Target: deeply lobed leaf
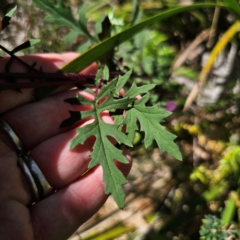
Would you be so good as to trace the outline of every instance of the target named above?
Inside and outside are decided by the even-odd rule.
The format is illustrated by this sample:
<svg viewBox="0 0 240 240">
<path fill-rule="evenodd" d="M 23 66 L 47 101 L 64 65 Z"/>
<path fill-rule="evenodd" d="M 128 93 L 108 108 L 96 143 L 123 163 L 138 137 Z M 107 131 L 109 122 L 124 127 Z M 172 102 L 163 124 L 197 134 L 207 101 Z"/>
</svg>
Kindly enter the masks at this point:
<svg viewBox="0 0 240 240">
<path fill-rule="evenodd" d="M 171 113 L 164 109 L 160 109 L 156 106 L 148 107 L 145 105 L 149 98 L 150 94 L 148 93 L 155 85 L 151 84 L 139 87 L 134 83 L 128 92 L 124 96 L 120 96 L 118 92 L 124 85 L 130 76 L 130 71 L 124 75 L 112 81 L 107 85 L 104 85 L 94 100 L 89 100 L 78 94 L 77 99 L 68 99 L 67 102 L 74 104 L 81 104 L 91 106 L 91 110 L 82 111 L 80 115 L 82 120 L 89 117 L 93 118 L 93 122 L 77 129 L 77 136 L 71 141 L 71 149 L 75 148 L 78 144 L 82 144 L 90 137 L 95 137 L 93 150 L 90 156 L 91 160 L 89 164 L 89 168 L 93 168 L 97 165 L 101 165 L 103 169 L 103 179 L 105 183 L 105 190 L 106 194 L 111 193 L 114 199 L 120 208 L 124 208 L 124 193 L 121 186 L 126 183 L 126 179 L 118 169 L 114 162 L 116 160 L 123 163 L 128 163 L 127 159 L 122 153 L 113 143 L 116 142 L 131 147 L 135 132 L 140 130 L 145 133 L 145 147 L 149 147 L 155 139 L 162 152 L 166 151 L 177 159 L 181 159 L 181 155 L 178 148 L 173 141 L 176 136 L 166 131 L 164 127 L 160 125 L 161 121 Z M 101 115 L 106 110 L 113 112 L 114 123 L 107 123 L 102 120 Z M 140 94 L 146 94 L 140 100 L 136 100 L 136 96 Z M 122 132 L 122 125 L 127 125 L 126 133 Z M 141 129 L 139 129 L 138 121 L 140 123 Z M 124 109 L 125 115 L 122 114 Z M 100 75 L 104 72 L 100 71 Z"/>
<path fill-rule="evenodd" d="M 146 148 L 150 146 L 155 139 L 158 146 L 162 153 L 166 151 L 172 156 L 180 160 L 182 159 L 182 157 L 178 147 L 173 141 L 176 136 L 168 132 L 160 123 L 163 119 L 171 114 L 171 113 L 163 109 L 156 106 L 147 107 L 146 104 L 150 97 L 150 93 L 145 94 L 140 100 L 135 102 L 133 106 L 126 111 L 126 115 L 122 122 L 124 124 L 127 126 L 126 131 L 130 140 L 133 141 L 134 136 L 135 132 L 138 128 L 137 122 L 141 123 L 140 124 L 140 130 L 144 132 L 145 134 L 144 140 L 144 144 Z M 135 95 L 134 93 L 137 92 L 137 87 L 133 84 L 132 88 L 125 94 L 128 95 L 130 91 Z M 146 92 L 148 85 L 145 85 Z"/>
<path fill-rule="evenodd" d="M 128 98 L 119 99 L 115 100 L 111 93 L 108 98 L 101 104 L 98 104 L 98 97 L 93 101 L 85 100 L 82 102 L 83 98 L 80 96 L 78 96 L 79 102 L 84 104 L 88 103 L 88 105 L 95 107 L 91 110 L 82 112 L 82 119 L 90 116 L 94 118 L 93 122 L 81 128 L 77 129 L 77 135 L 72 141 L 71 146 L 71 150 L 79 144 L 83 144 L 89 137 L 93 136 L 96 138 L 91 156 L 91 160 L 89 165 L 89 169 L 99 164 L 102 166 L 104 175 L 103 179 L 106 185 L 105 190 L 106 194 L 111 193 L 114 199 L 120 208 L 123 208 L 124 204 L 124 193 L 121 186 L 127 182 L 125 178 L 115 165 L 114 160 L 124 163 L 128 163 L 128 161 L 119 149 L 115 147 L 113 143 L 110 141 L 109 137 L 113 138 L 120 144 L 124 144 L 131 147 L 132 145 L 131 141 L 128 138 L 119 128 L 118 130 L 118 125 L 105 123 L 101 118 L 101 114 L 104 110 L 108 109 L 117 108 L 126 108 L 127 105 L 133 101 L 133 99 L 126 97 Z"/>
<path fill-rule="evenodd" d="M 34 3 L 41 8 L 46 11 L 50 13 L 50 15 L 46 16 L 45 19 L 47 22 L 54 23 L 58 24 L 61 28 L 61 26 L 65 27 L 69 27 L 71 30 L 68 36 L 67 35 L 67 39 L 72 39 L 72 38 L 77 36 L 77 34 L 83 34 L 95 42 L 96 40 L 89 32 L 87 28 L 87 20 L 85 16 L 86 12 L 86 3 L 80 8 L 78 12 L 78 17 L 80 17 L 76 20 L 73 16 L 70 7 L 66 6 L 62 4 L 62 0 L 57 0 L 57 4 L 53 4 L 51 1 L 45 0 L 34 0 Z"/>
</svg>

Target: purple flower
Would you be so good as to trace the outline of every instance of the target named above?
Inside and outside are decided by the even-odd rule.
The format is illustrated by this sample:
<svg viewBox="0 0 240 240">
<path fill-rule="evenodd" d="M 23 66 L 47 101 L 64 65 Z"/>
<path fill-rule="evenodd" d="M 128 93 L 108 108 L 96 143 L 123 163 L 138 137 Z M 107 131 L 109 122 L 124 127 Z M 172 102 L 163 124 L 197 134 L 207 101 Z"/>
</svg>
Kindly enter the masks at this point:
<svg viewBox="0 0 240 240">
<path fill-rule="evenodd" d="M 166 102 L 166 109 L 169 111 L 174 111 L 176 109 L 177 105 L 174 101 L 170 101 Z"/>
</svg>

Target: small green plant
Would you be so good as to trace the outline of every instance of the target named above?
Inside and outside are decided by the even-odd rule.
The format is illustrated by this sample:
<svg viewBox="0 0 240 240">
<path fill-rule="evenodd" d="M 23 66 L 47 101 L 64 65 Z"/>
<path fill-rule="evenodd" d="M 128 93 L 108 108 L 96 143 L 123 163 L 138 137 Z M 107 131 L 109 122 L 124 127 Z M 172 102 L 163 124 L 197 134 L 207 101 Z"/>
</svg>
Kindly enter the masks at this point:
<svg viewBox="0 0 240 240">
<path fill-rule="evenodd" d="M 177 159 L 181 159 L 181 154 L 178 148 L 173 141 L 176 136 L 166 131 L 164 127 L 160 125 L 160 122 L 171 113 L 156 106 L 148 107 L 144 104 L 148 102 L 150 95 L 149 91 L 155 87 L 154 83 L 139 87 L 135 84 L 121 97 L 119 93 L 126 83 L 130 76 L 131 72 L 127 72 L 125 75 L 113 80 L 108 84 L 102 86 L 100 91 L 93 101 L 87 100 L 78 94 L 77 99 L 67 99 L 66 101 L 73 104 L 84 104 L 92 107 L 91 110 L 79 113 L 79 119 L 91 117 L 95 118 L 93 122 L 81 128 L 77 129 L 78 135 L 72 141 L 71 150 L 79 144 L 83 144 L 89 137 L 94 136 L 96 138 L 91 156 L 90 168 L 94 167 L 99 164 L 103 167 L 104 179 L 106 186 L 105 190 L 108 195 L 110 192 L 120 208 L 124 207 L 124 193 L 121 187 L 127 181 L 116 167 L 114 160 L 124 163 L 128 162 L 126 158 L 122 155 L 122 151 L 113 145 L 109 137 L 113 138 L 120 144 L 124 144 L 131 148 L 134 137 L 136 131 L 141 131 L 145 133 L 144 143 L 145 147 L 149 147 L 155 139 L 161 152 L 168 152 Z M 111 116 L 115 119 L 114 123 L 109 124 L 104 122 L 101 118 L 101 113 L 106 110 L 111 111 Z M 121 131 L 123 126 L 126 126 L 126 132 Z M 136 97 L 142 95 L 141 100 L 136 100 Z M 124 109 L 125 114 L 122 113 Z M 104 98 L 105 100 L 101 103 Z"/>
<path fill-rule="evenodd" d="M 204 219 L 202 221 L 203 223 L 201 227 L 200 234 L 200 240 L 223 240 L 227 239 L 232 240 L 237 239 L 237 233 L 236 226 L 232 225 L 228 226 L 229 225 L 223 225 L 220 219 L 213 215 L 206 215 Z"/>
<path fill-rule="evenodd" d="M 228 196 L 224 204 L 225 205 L 222 211 L 221 218 L 220 219 L 213 215 L 206 215 L 203 220 L 203 224 L 200 231 L 201 239 L 237 239 L 238 233 L 235 221 L 235 219 L 239 210 L 238 207 L 238 196 L 240 191 L 239 184 L 239 168 L 240 164 L 239 160 L 240 148 L 239 146 L 231 146 L 225 151 L 224 155 L 220 161 L 219 165 L 216 169 L 212 170 L 208 170 L 202 166 L 199 167 L 192 173 L 191 178 L 193 180 L 197 180 L 201 181 L 205 185 L 207 185 L 207 190 L 201 196 L 207 201 L 216 201 L 226 195 L 227 189 L 231 189 L 232 191 Z"/>
</svg>

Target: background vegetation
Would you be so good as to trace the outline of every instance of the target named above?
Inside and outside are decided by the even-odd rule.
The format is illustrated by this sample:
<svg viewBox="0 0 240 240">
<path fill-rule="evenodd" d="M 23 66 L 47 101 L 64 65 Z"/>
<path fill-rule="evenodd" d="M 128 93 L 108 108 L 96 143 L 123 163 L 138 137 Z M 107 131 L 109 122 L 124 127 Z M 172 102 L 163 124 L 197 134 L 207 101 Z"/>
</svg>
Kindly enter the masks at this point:
<svg viewBox="0 0 240 240">
<path fill-rule="evenodd" d="M 145 150 L 141 142 L 142 137 L 140 132 L 135 138 L 134 165 L 125 189 L 127 196 L 127 204 L 124 211 L 118 211 L 110 199 L 94 218 L 79 229 L 72 239 L 108 239 L 239 239 L 239 206 L 240 181 L 239 112 L 239 35 L 237 31 L 233 38 L 228 40 L 226 47 L 219 47 L 220 56 L 212 58 L 215 63 L 201 92 L 187 110 L 183 112 L 184 105 L 199 77 L 201 71 L 207 64 L 206 60 L 217 44 L 221 43 L 221 36 L 226 36 L 230 27 L 237 23 L 237 17 L 226 9 L 212 8 L 204 8 L 193 11 L 182 13 L 162 21 L 144 30 L 128 41 L 118 47 L 115 54 L 115 62 L 121 70 L 131 68 L 139 77 L 133 79 L 138 82 L 152 82 L 158 84 L 151 95 L 151 101 L 165 107 L 174 113 L 165 121 L 165 126 L 178 137 L 176 141 L 180 148 L 184 159 L 180 162 L 167 155 L 161 155 L 155 145 Z M 69 28 L 53 23 L 45 22 L 44 17 L 49 14 L 33 5 L 32 1 L 22 1 L 4 1 L 0 10 L 2 16 L 17 4 L 18 10 L 10 28 L 4 34 L 1 40 L 1 44 L 11 49 L 30 38 L 38 38 L 42 39 L 41 43 L 30 49 L 24 50 L 21 54 L 44 52 L 82 51 L 88 47 L 88 37 L 81 35 L 71 36 Z M 108 15 L 112 25 L 112 33 L 120 32 L 126 25 L 131 25 L 154 15 L 171 7 L 177 7 L 183 4 L 191 4 L 198 1 L 171 0 L 159 1 L 152 0 L 146 1 L 109 1 L 83 1 L 88 3 L 87 12 L 87 28 L 93 35 L 96 30 L 95 25 L 102 17 L 102 12 Z M 82 4 L 81 1 L 68 0 L 62 1 L 65 6 L 71 7 L 73 15 Z"/>
</svg>

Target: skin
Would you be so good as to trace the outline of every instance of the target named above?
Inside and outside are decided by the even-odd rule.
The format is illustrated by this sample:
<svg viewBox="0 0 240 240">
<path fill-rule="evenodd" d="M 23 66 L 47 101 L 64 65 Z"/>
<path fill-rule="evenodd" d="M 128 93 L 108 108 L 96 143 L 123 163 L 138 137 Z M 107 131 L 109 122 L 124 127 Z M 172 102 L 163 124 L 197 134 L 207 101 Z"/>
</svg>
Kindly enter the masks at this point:
<svg viewBox="0 0 240 240">
<path fill-rule="evenodd" d="M 24 174 L 17 164 L 17 155 L 15 150 L 4 131 L 0 127 L 0 235 L 2 240 L 34 240 L 55 240 L 67 239 L 82 224 L 95 214 L 105 202 L 108 196 L 104 192 L 104 184 L 102 180 L 102 169 L 99 165 L 83 176 L 81 175 L 86 171 L 90 160 L 89 156 L 95 139 L 89 139 L 82 145 L 77 146 L 74 150 L 70 151 L 70 141 L 76 134 L 75 127 L 80 127 L 88 123 L 81 121 L 72 127 L 60 129 L 59 127 L 62 121 L 69 117 L 69 110 L 84 110 L 84 106 L 72 106 L 63 100 L 67 98 L 74 97 L 79 93 L 88 98 L 94 97 L 78 90 L 69 90 L 62 87 L 52 95 L 38 102 L 32 101 L 33 95 L 33 89 L 25 89 L 20 93 L 14 90 L 8 90 L 0 92 L 0 115 L 11 127 L 23 143 L 24 148 L 31 151 L 31 156 L 36 162 L 51 185 L 57 192 L 33 205 L 32 193 Z M 42 54 L 21 57 L 23 60 L 30 64 L 37 61 L 38 67 L 42 66 L 45 72 L 54 72 L 69 61 L 77 56 L 75 53 L 65 53 L 63 54 Z M 129 154 L 124 153 L 129 160 L 129 164 L 117 164 L 118 168 L 122 171 L 125 176 L 129 173 L 131 166 L 131 158 Z M 11 72 L 26 72 L 29 71 L 15 61 L 11 68 Z M 87 73 L 95 73 L 96 65 L 92 65 L 82 72 Z M 3 72 L 7 59 L 3 57 L 0 61 L 0 71 Z M 112 122 L 107 112 L 102 117 L 105 122 Z"/>
</svg>

